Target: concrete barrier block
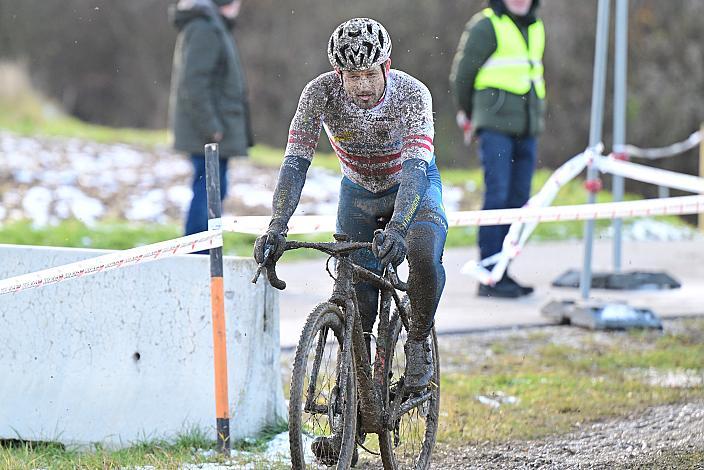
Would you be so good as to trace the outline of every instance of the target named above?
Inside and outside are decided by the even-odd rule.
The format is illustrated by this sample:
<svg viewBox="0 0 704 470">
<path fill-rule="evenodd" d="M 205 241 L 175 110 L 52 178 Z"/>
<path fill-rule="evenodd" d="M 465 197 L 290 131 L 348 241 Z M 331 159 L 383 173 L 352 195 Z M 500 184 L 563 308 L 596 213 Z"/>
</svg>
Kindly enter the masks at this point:
<svg viewBox="0 0 704 470">
<path fill-rule="evenodd" d="M 105 272 L 36 289 L 0 296 L 0 438 L 55 441 L 71 445 L 84 445 L 97 442 L 110 446 L 123 446 L 158 438 L 169 439 L 197 428 L 215 439 L 215 411 L 209 265 L 207 256 L 185 255 Z M 249 281 L 257 265 L 248 258 L 224 257 L 224 278 L 232 439 L 244 438 L 285 419 L 286 410 L 280 378 L 278 295 L 262 278 L 255 286 Z M 108 251 L 60 248 L 0 245 L 0 279 L 98 256 Z"/>
</svg>

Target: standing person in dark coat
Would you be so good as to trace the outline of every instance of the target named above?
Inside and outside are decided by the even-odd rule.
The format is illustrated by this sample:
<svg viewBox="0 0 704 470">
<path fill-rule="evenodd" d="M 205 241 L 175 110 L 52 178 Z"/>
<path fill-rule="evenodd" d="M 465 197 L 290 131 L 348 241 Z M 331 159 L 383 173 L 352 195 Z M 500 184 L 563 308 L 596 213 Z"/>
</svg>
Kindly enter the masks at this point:
<svg viewBox="0 0 704 470">
<path fill-rule="evenodd" d="M 194 168 L 193 183 L 193 198 L 188 213 L 185 226 L 186 235 L 207 230 L 207 207 L 204 148 L 205 144 L 215 142 L 219 144 L 220 158 L 220 180 L 221 198 L 225 198 L 227 187 L 227 157 L 245 156 L 252 144 L 245 78 L 235 41 L 231 31 L 240 8 L 240 0 L 180 0 L 171 9 L 173 23 L 179 31 L 175 47 L 171 83 L 170 108 L 170 126 L 173 133 L 175 149 L 189 154 Z"/>
<path fill-rule="evenodd" d="M 544 128 L 545 90 L 542 59 L 545 43 L 545 30 L 542 22 L 536 15 L 540 0 L 488 0 L 488 7 L 474 16 L 468 23 L 459 43 L 450 78 L 458 107 L 458 123 L 464 132 L 466 145 L 471 142 L 475 131 L 479 141 L 479 152 L 484 174 L 484 210 L 522 207 L 528 201 L 536 159 L 537 136 Z M 482 263 L 490 272 L 496 263 L 490 259 L 500 252 L 509 229 L 508 225 L 480 226 L 478 240 Z M 532 287 L 521 285 L 506 273 L 492 285 L 479 284 L 478 296 L 514 298 L 533 293 Z"/>
</svg>

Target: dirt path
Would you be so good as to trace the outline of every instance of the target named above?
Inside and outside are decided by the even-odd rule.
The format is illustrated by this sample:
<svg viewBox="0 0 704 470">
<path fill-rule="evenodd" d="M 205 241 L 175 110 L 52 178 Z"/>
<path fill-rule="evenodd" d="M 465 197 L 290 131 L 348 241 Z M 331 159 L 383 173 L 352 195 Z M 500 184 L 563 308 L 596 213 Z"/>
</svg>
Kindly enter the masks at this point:
<svg viewBox="0 0 704 470">
<path fill-rule="evenodd" d="M 440 445 L 436 449 L 432 467 L 438 469 L 566 469 L 659 468 L 695 468 L 704 469 L 704 402 L 654 407 L 641 414 L 622 419 L 593 424 L 578 432 L 532 441 L 512 442 L 502 444 L 454 447 Z"/>
<path fill-rule="evenodd" d="M 520 440 L 498 443 L 437 444 L 431 469 L 441 469 L 644 469 L 704 469 L 704 400 L 698 399 L 691 402 L 655 406 L 625 417 L 584 424 L 567 434 L 555 435 L 528 441 Z M 469 334 L 441 336 L 440 342 L 443 371 L 449 372 L 476 368 L 481 361 L 475 360 L 491 354 L 491 346 L 499 341 L 510 340 L 512 351 L 520 355 L 531 355 L 546 341 L 578 348 L 586 344 L 604 346 L 618 342 L 633 352 L 648 349 L 648 341 L 638 341 L 624 332 L 592 332 L 587 330 L 554 326 L 550 327 L 486 331 Z M 692 331 L 691 323 L 676 319 L 665 321 L 665 330 L 671 334 L 689 334 L 691 341 L 700 342 L 704 339 Z M 657 379 L 670 381 L 670 386 L 702 386 L 700 375 L 693 377 L 675 375 Z M 361 464 L 356 468 L 369 469 L 381 468 L 378 458 L 363 454 Z M 287 353 L 282 364 L 285 368 Z"/>
</svg>

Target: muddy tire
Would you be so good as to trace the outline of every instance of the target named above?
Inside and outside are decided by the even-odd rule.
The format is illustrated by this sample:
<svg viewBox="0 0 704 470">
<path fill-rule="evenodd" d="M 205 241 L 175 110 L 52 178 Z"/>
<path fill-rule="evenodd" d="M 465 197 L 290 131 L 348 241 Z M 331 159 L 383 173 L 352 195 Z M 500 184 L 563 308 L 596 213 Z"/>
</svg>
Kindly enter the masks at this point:
<svg viewBox="0 0 704 470">
<path fill-rule="evenodd" d="M 356 381 L 351 355 L 343 359 L 342 349 L 344 330 L 342 311 L 333 303 L 321 303 L 310 313 L 300 337 L 296 352 L 292 374 L 289 407 L 289 434 L 292 468 L 298 470 L 309 468 L 330 468 L 317 459 L 310 448 L 315 437 L 332 437 L 336 448 L 334 455 L 328 455 L 324 457 L 339 469 L 350 469 L 355 445 L 357 402 L 355 385 Z M 345 369 L 349 370 L 347 383 L 343 385 L 339 384 L 340 371 Z"/>
<path fill-rule="evenodd" d="M 440 381 L 439 360 L 436 334 L 434 328 L 431 332 L 431 343 L 433 358 L 434 374 L 430 385 L 431 396 L 425 403 L 403 415 L 394 426 L 394 430 L 385 432 L 379 435 L 380 451 L 384 467 L 388 470 L 405 469 L 413 469 L 424 470 L 429 468 L 433 449 L 435 444 L 438 425 L 440 392 Z M 405 356 L 403 346 L 408 335 L 396 310 L 391 318 L 389 326 L 388 355 L 385 365 L 387 384 L 385 388 L 387 392 L 386 403 L 390 403 L 399 384 L 399 380 L 404 373 L 405 365 Z M 407 296 L 402 300 L 410 313 L 410 303 Z"/>
</svg>

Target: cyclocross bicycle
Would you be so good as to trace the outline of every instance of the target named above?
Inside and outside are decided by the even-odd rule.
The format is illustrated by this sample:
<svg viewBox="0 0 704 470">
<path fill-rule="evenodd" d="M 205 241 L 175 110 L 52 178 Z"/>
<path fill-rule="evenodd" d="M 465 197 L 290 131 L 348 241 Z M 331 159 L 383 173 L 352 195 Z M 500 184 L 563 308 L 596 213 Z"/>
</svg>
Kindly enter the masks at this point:
<svg viewBox="0 0 704 470">
<path fill-rule="evenodd" d="M 428 469 L 438 426 L 439 400 L 439 361 L 435 329 L 431 333 L 434 375 L 428 388 L 420 393 L 409 394 L 404 388 L 405 355 L 403 347 L 407 334 L 411 307 L 407 296 L 400 297 L 398 291 L 406 291 L 406 285 L 399 280 L 392 268 L 380 276 L 353 263 L 349 255 L 356 250 L 371 249 L 371 243 L 348 241 L 347 235 L 335 234 L 335 242 L 324 243 L 286 241 L 285 250 L 304 248 L 317 250 L 329 255 L 326 270 L 334 280 L 333 292 L 329 300 L 318 305 L 309 315 L 298 342 L 291 379 L 289 409 L 289 433 L 292 469 L 334 467 L 347 470 L 357 462 L 358 447 L 381 457 L 385 469 Z M 378 287 L 381 293 L 376 337 L 363 332 L 353 284 L 364 280 Z M 265 270 L 272 286 L 283 290 L 286 284 L 277 277 L 274 265 Z M 374 340 L 374 362 L 368 346 Z M 330 262 L 334 258 L 336 275 L 330 271 Z M 391 314 L 392 301 L 395 307 Z"/>
</svg>

